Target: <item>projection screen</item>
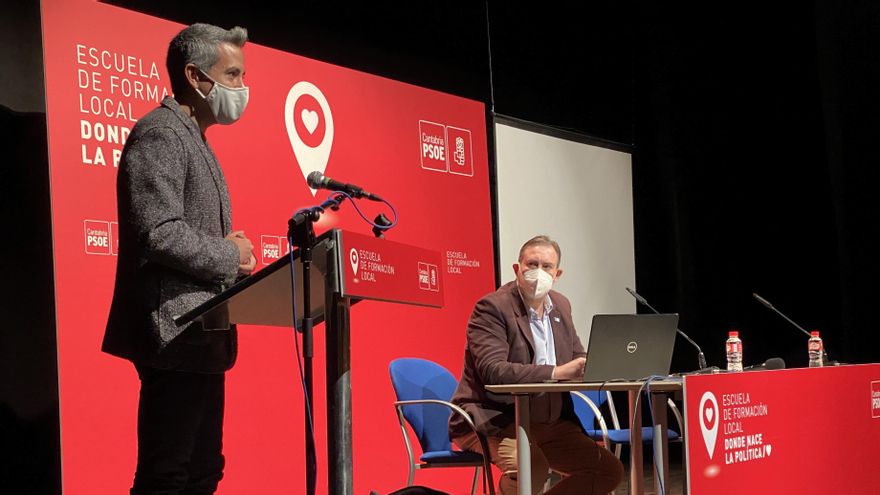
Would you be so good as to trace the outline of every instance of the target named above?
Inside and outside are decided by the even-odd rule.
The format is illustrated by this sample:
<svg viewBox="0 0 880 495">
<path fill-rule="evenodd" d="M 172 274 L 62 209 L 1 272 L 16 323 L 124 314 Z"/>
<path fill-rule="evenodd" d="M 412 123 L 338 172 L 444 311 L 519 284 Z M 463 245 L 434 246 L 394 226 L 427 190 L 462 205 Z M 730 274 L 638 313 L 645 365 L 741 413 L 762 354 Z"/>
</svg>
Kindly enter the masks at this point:
<svg viewBox="0 0 880 495">
<path fill-rule="evenodd" d="M 593 314 L 636 313 L 635 300 L 625 291 L 625 287 L 635 288 L 632 177 L 631 157 L 629 153 L 560 138 L 496 122 L 497 197 L 501 282 L 506 282 L 514 279 L 512 266 L 517 260 L 519 247 L 534 235 L 546 234 L 558 241 L 562 250 L 562 277 L 553 287 L 568 296 L 572 303 L 574 321 L 584 346 L 588 345 L 591 322 Z"/>
</svg>

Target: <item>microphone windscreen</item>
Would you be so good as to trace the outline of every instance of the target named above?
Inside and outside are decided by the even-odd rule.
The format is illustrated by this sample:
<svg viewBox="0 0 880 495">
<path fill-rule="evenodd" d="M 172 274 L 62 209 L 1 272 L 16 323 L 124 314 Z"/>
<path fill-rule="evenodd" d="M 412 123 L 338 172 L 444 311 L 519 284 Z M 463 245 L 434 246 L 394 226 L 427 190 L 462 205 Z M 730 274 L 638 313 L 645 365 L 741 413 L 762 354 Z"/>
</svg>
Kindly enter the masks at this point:
<svg viewBox="0 0 880 495">
<path fill-rule="evenodd" d="M 314 171 L 309 173 L 307 177 L 307 183 L 311 188 L 316 189 L 321 187 L 324 176 L 320 171 Z"/>
<path fill-rule="evenodd" d="M 785 363 L 783 359 L 778 357 L 768 359 L 765 363 L 765 370 L 772 370 L 785 369 L 786 367 Z"/>
<path fill-rule="evenodd" d="M 766 300 L 754 292 L 752 295 L 754 299 L 755 299 L 763 305 L 769 308 L 772 308 L 772 305 Z"/>
</svg>

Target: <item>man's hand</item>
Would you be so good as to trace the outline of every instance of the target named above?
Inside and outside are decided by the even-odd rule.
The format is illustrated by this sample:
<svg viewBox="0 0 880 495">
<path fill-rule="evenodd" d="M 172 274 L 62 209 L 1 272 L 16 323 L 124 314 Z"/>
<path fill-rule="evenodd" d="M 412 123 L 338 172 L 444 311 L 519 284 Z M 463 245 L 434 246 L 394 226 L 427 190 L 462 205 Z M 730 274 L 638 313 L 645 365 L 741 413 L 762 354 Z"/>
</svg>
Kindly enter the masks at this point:
<svg viewBox="0 0 880 495">
<path fill-rule="evenodd" d="M 238 249 L 239 253 L 239 259 L 240 269 L 241 271 L 241 266 L 246 266 L 250 264 L 252 258 L 254 258 L 253 251 L 253 244 L 245 235 L 243 231 L 234 231 L 226 236 L 226 239 L 232 241 Z"/>
<path fill-rule="evenodd" d="M 561 380 L 570 380 L 583 378 L 586 360 L 585 357 L 578 357 L 568 363 L 555 367 L 552 373 L 552 379 Z"/>
<path fill-rule="evenodd" d="M 250 275 L 254 271 L 256 264 L 256 258 L 252 253 L 248 262 L 248 263 L 239 265 L 239 274 L 244 275 Z"/>
</svg>

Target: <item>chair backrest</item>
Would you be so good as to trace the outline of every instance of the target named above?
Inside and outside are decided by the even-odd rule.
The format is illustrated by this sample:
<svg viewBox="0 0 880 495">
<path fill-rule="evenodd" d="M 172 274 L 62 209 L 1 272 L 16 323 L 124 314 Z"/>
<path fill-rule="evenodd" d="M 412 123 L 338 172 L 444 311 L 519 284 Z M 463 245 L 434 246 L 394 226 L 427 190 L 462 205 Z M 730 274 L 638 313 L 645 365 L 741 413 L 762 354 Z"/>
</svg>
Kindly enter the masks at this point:
<svg viewBox="0 0 880 495">
<path fill-rule="evenodd" d="M 450 372 L 438 364 L 428 360 L 413 358 L 400 358 L 391 362 L 389 367 L 392 384 L 398 401 L 432 399 L 450 401 L 457 386 L 457 381 Z M 452 411 L 447 407 L 435 404 L 406 406 L 402 408 L 403 415 L 417 437 L 423 452 L 451 450 L 451 445 L 448 432 L 448 421 Z"/>
<path fill-rule="evenodd" d="M 574 407 L 574 411 L 584 429 L 591 430 L 596 429 L 596 415 L 586 402 L 576 396 L 572 396 L 572 400 Z M 601 407 L 607 400 L 607 391 L 600 391 L 592 390 L 590 391 L 581 391 L 581 393 L 589 398 L 597 407 Z"/>
</svg>

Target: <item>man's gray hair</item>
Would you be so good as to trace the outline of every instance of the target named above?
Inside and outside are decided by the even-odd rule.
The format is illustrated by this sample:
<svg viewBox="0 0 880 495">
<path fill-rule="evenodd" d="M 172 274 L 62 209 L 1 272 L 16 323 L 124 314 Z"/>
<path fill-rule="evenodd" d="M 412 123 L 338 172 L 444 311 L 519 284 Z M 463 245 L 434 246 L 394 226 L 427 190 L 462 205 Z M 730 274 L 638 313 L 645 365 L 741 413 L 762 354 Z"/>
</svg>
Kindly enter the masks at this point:
<svg viewBox="0 0 880 495">
<path fill-rule="evenodd" d="M 185 66 L 191 63 L 206 73 L 219 59 L 220 55 L 218 47 L 221 43 L 229 43 L 240 48 L 247 42 L 247 30 L 237 26 L 227 30 L 210 24 L 196 23 L 180 31 L 170 42 L 167 55 L 166 63 L 172 89 L 175 94 L 183 92 L 187 86 L 184 71 Z"/>
<path fill-rule="evenodd" d="M 533 246 L 548 246 L 553 248 L 556 252 L 558 258 L 557 261 L 557 266 L 561 265 L 561 248 L 557 242 L 546 235 L 538 235 L 527 241 L 521 248 L 519 252 L 518 262 L 522 262 L 525 250 Z"/>
</svg>

